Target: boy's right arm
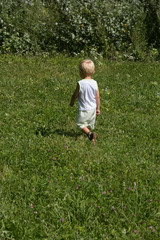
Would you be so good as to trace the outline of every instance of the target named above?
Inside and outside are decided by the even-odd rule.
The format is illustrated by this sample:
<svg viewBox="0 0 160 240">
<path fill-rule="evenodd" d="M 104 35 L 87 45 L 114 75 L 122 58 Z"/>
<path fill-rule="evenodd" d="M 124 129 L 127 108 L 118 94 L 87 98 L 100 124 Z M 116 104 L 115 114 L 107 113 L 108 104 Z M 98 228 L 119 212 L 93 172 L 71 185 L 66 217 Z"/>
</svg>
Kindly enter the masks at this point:
<svg viewBox="0 0 160 240">
<path fill-rule="evenodd" d="M 96 109 L 96 115 L 100 115 L 100 99 L 99 88 L 96 95 L 96 102 L 97 106 Z"/>
<path fill-rule="evenodd" d="M 79 85 L 77 82 L 77 86 L 71 98 L 70 105 L 71 107 L 74 106 L 74 103 L 79 94 Z"/>
</svg>

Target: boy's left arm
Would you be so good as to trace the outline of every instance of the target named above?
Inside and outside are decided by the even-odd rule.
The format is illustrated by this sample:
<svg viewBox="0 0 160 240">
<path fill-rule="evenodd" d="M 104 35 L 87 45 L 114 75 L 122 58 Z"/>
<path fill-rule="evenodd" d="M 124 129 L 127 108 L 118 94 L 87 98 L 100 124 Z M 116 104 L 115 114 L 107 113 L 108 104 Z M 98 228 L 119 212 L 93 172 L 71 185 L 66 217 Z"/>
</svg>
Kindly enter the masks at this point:
<svg viewBox="0 0 160 240">
<path fill-rule="evenodd" d="M 96 115 L 100 115 L 100 99 L 99 88 L 96 95 L 96 102 L 97 106 L 96 109 Z"/>
<path fill-rule="evenodd" d="M 77 82 L 77 86 L 71 98 L 70 105 L 71 107 L 74 106 L 74 103 L 77 98 L 79 94 L 79 85 Z"/>
</svg>

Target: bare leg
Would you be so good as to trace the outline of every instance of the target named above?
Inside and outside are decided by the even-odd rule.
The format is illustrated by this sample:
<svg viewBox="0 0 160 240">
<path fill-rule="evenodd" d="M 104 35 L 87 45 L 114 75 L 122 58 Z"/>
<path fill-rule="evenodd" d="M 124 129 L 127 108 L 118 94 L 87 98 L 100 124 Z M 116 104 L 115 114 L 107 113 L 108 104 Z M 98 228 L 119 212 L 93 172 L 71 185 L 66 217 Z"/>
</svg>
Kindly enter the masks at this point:
<svg viewBox="0 0 160 240">
<path fill-rule="evenodd" d="M 88 137 L 90 141 L 91 139 L 94 145 L 96 144 L 96 140 L 98 136 L 97 133 L 93 132 L 92 132 L 86 127 L 85 126 L 82 130 Z"/>
<path fill-rule="evenodd" d="M 93 133 L 86 127 L 85 127 L 81 130 L 88 136 L 89 140 L 92 140 L 93 138 Z"/>
<path fill-rule="evenodd" d="M 86 134 L 87 134 L 91 131 L 86 127 L 85 127 L 81 130 Z"/>
</svg>

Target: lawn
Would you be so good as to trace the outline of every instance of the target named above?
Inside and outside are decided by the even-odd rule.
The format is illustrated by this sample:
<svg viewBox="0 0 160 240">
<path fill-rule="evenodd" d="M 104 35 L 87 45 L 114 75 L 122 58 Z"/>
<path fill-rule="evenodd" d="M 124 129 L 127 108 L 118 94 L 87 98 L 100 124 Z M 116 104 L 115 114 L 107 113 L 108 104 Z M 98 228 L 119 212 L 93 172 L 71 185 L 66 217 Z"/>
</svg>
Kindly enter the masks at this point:
<svg viewBox="0 0 160 240">
<path fill-rule="evenodd" d="M 78 69 L 80 59 L 61 56 L 50 57 L 24 57 L 1 55 L 0 60 L 0 207 L 0 240 L 84 240 L 137 239 L 139 240 L 160 239 L 160 164 L 159 143 L 160 137 L 159 130 L 160 116 L 159 112 L 160 100 L 160 63 L 126 62 L 109 62 L 105 60 L 95 60 L 96 70 L 94 78 L 98 82 L 101 100 L 101 115 L 97 117 L 95 129 L 99 136 L 96 147 L 86 137 L 77 130 L 75 122 L 77 110 L 77 102 L 72 109 L 69 105 L 71 96 L 76 86 L 76 82 L 80 79 Z"/>
</svg>

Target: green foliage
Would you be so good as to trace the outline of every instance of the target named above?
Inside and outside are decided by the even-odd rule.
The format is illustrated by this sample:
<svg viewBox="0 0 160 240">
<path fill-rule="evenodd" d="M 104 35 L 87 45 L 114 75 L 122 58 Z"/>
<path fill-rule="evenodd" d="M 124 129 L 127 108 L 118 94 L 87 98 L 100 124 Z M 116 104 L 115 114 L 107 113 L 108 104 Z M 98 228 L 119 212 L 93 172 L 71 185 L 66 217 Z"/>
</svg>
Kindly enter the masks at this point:
<svg viewBox="0 0 160 240">
<path fill-rule="evenodd" d="M 146 29 L 146 37 L 148 44 L 154 46 L 152 47 L 160 48 L 160 42 L 159 44 L 160 34 L 160 1 L 158 0 L 149 0 L 145 2 L 144 7 L 144 8 L 146 12 L 146 17 L 144 23 L 145 21 Z"/>
<path fill-rule="evenodd" d="M 87 51 L 95 50 L 99 53 L 103 53 L 103 55 L 109 56 L 112 50 L 119 51 L 123 52 L 132 44 L 130 36 L 135 24 L 139 19 L 142 13 L 142 8 L 141 4 L 136 1 L 108 1 L 75 1 L 71 1 L 60 1 L 59 5 L 61 13 L 59 21 L 57 24 L 58 39 L 59 43 L 59 48 L 65 49 L 67 48 L 71 52 L 79 53 L 79 52 L 84 50 Z"/>
<path fill-rule="evenodd" d="M 111 59 L 138 59 L 142 60 L 149 56 L 153 48 L 159 52 L 159 27 L 160 23 L 159 14 L 159 2 L 155 0 L 147 2 L 143 1 L 135 0 L 130 1 L 126 0 L 117 1 L 91 0 L 87 1 L 83 0 L 78 1 L 70 0 L 40 1 L 42 0 L 10 1 L 2 0 L 0 7 L 0 53 L 7 53 L 11 52 L 16 53 L 29 53 L 36 54 L 42 52 L 54 53 L 55 52 L 66 52 L 72 55 L 79 55 L 102 56 Z"/>
<path fill-rule="evenodd" d="M 62 56 L 53 58 L 25 57 L 2 55 L 0 59 L 0 106 L 1 112 L 0 137 L 0 240 L 22 240 L 59 239 L 76 240 L 85 239 L 89 240 L 122 239 L 159 239 L 160 227 L 159 223 L 160 217 L 160 192 L 159 131 L 159 116 L 160 90 L 159 86 L 160 70 L 159 63 L 125 62 L 109 62 L 105 60 L 95 62 L 96 68 L 96 73 L 94 77 L 99 83 L 101 102 L 101 115 L 97 117 L 96 126 L 99 137 L 96 147 L 90 141 L 76 129 L 75 120 L 78 106 L 69 107 L 70 99 L 79 77 L 78 66 L 80 59 L 76 58 L 66 58 Z"/>
<path fill-rule="evenodd" d="M 45 26 L 47 22 L 43 20 L 48 16 L 45 11 L 45 9 L 40 1 L 34 1 L 34 3 L 31 1 L 11 1 L 5 2 L 7 1 L 2 1 L 1 7 L 0 28 L 0 49 L 2 53 L 7 53 L 11 52 L 16 53 L 32 53 L 32 54 L 40 52 L 44 44 L 42 40 L 42 36 L 45 32 Z"/>
<path fill-rule="evenodd" d="M 20 35 L 20 33 L 16 31 L 12 30 L 15 27 L 11 24 L 9 24 L 9 29 L 6 23 L 5 24 L 1 18 L 1 29 L 0 33 L 1 45 L 1 52 L 4 53 L 21 53 L 19 54 L 25 53 L 34 52 L 35 50 L 34 44 L 31 39 L 28 33 L 24 33 L 23 35 Z M 37 48 L 36 50 L 38 50 Z"/>
</svg>

